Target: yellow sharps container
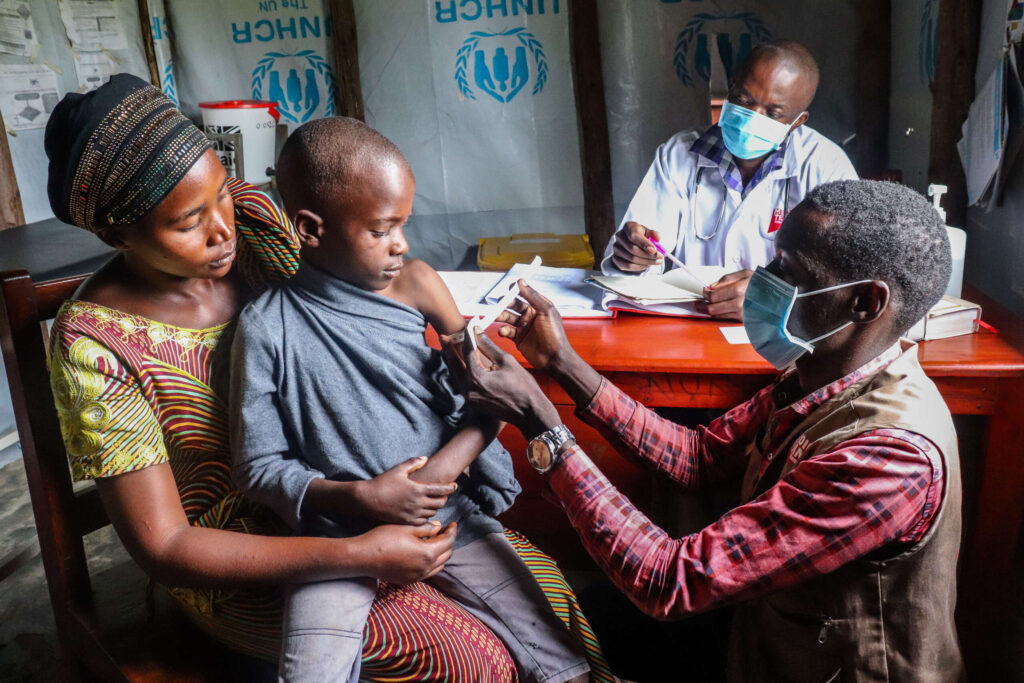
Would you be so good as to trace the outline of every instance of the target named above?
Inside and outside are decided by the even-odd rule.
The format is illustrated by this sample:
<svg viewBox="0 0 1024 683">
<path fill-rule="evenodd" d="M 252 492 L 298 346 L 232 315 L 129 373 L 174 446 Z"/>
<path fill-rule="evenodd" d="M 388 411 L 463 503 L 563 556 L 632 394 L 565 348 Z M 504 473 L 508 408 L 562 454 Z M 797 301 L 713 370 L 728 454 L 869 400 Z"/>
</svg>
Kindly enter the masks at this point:
<svg viewBox="0 0 1024 683">
<path fill-rule="evenodd" d="M 537 255 L 541 256 L 544 265 L 558 267 L 593 268 L 594 254 L 586 234 L 559 235 L 551 233 L 526 233 L 510 236 L 480 238 L 477 262 L 481 271 L 506 271 L 517 263 L 529 263 Z"/>
</svg>

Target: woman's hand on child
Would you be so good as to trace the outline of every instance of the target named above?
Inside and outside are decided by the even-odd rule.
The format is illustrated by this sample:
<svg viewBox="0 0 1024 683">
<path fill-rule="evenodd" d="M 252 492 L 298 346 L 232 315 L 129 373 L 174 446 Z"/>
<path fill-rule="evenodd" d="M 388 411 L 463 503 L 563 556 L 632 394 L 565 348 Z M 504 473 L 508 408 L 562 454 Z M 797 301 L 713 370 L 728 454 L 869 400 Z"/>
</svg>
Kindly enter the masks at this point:
<svg viewBox="0 0 1024 683">
<path fill-rule="evenodd" d="M 417 526 L 384 525 L 377 527 L 357 538 L 363 543 L 367 557 L 365 561 L 369 575 L 396 584 L 409 584 L 429 578 L 440 571 L 451 556 L 458 526 L 453 522 L 442 530 L 441 525 L 435 521 Z"/>
<path fill-rule="evenodd" d="M 544 370 L 561 355 L 573 351 L 566 337 L 561 317 L 552 302 L 527 285 L 524 280 L 519 280 L 521 300 L 517 300 L 512 308 L 516 313 L 503 312 L 497 321 L 506 324 L 497 331 L 499 335 L 513 340 L 518 349 L 533 367 Z"/>
<path fill-rule="evenodd" d="M 357 496 L 361 506 L 367 516 L 385 523 L 415 525 L 423 525 L 444 506 L 448 498 L 457 488 L 455 483 L 423 483 L 412 480 L 409 475 L 422 467 L 427 461 L 426 456 L 408 460 L 371 479 L 357 483 Z"/>
</svg>

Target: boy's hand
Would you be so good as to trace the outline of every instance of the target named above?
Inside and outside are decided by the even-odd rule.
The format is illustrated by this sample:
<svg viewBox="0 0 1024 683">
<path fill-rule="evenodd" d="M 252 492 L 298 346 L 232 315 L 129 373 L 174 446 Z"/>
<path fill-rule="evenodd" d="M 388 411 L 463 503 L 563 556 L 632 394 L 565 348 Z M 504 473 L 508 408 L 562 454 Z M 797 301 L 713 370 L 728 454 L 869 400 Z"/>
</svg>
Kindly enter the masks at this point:
<svg viewBox="0 0 1024 683">
<path fill-rule="evenodd" d="M 422 467 L 428 461 L 425 456 L 404 461 L 370 480 L 357 482 L 356 495 L 364 514 L 382 522 L 396 524 L 423 525 L 444 506 L 448 498 L 457 488 L 455 483 L 423 483 L 412 480 L 409 475 Z"/>
<path fill-rule="evenodd" d="M 451 556 L 457 528 L 454 522 L 443 529 L 437 521 L 418 526 L 382 525 L 358 537 L 365 547 L 368 558 L 368 569 L 371 575 L 379 579 L 398 584 L 407 584 L 426 579 L 440 571 Z"/>
</svg>

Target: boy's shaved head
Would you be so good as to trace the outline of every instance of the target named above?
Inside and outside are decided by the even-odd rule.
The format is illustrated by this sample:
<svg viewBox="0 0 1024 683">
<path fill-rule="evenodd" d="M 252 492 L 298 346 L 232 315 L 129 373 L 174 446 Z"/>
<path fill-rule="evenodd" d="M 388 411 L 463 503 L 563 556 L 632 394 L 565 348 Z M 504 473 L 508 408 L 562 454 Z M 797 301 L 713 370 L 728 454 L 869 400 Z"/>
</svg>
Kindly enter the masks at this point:
<svg viewBox="0 0 1024 683">
<path fill-rule="evenodd" d="M 346 117 L 330 117 L 305 123 L 291 134 L 282 149 L 277 166 L 277 182 L 287 214 L 292 217 L 301 209 L 307 209 L 322 215 L 332 203 L 344 198 L 347 189 L 367 172 L 396 164 L 409 171 L 408 160 L 388 138 L 359 120 Z"/>
<path fill-rule="evenodd" d="M 763 61 L 776 63 L 799 75 L 803 86 L 801 97 L 803 101 L 801 109 L 807 109 L 814 97 L 819 81 L 819 68 L 813 56 L 805 46 L 795 41 L 787 40 L 775 40 L 759 44 L 753 48 L 737 73 L 735 81 L 742 82 L 755 65 Z"/>
</svg>

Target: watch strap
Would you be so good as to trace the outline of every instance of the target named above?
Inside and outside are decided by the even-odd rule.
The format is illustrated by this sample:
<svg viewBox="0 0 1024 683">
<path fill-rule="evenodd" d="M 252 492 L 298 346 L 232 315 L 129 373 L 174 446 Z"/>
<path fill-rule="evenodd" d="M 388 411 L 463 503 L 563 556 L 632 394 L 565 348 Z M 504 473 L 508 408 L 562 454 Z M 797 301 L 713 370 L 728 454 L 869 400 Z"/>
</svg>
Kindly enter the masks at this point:
<svg viewBox="0 0 1024 683">
<path fill-rule="evenodd" d="M 559 424 L 531 439 L 531 444 L 535 441 L 542 441 L 547 447 L 551 454 L 551 460 L 549 465 L 542 469 L 535 463 L 531 459 L 531 465 L 540 472 L 544 473 L 548 471 L 561 461 L 561 450 L 566 443 L 576 439 L 564 424 Z"/>
</svg>

